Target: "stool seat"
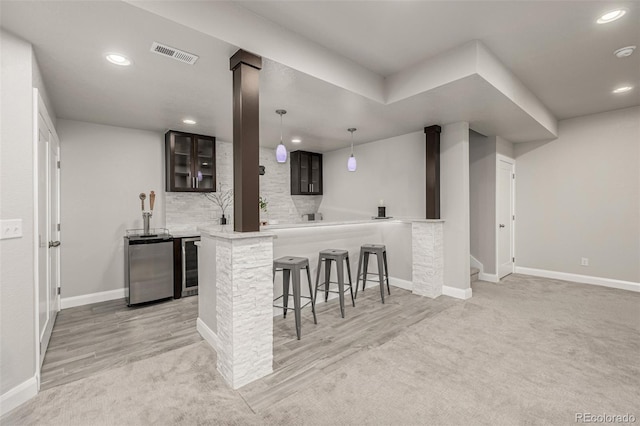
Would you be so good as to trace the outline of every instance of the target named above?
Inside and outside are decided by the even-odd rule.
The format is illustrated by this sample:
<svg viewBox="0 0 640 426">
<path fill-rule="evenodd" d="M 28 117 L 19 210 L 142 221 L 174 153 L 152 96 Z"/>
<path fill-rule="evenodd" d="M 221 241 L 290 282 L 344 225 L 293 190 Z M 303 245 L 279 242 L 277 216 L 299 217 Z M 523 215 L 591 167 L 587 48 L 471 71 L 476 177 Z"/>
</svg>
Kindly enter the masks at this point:
<svg viewBox="0 0 640 426">
<path fill-rule="evenodd" d="M 274 260 L 274 267 L 281 268 L 287 266 L 301 266 L 308 265 L 308 260 L 307 258 L 291 256 L 285 256 Z"/>
<path fill-rule="evenodd" d="M 368 252 L 372 252 L 374 253 L 380 251 L 386 251 L 386 246 L 381 244 L 366 244 L 361 246 L 361 249 Z"/>
<path fill-rule="evenodd" d="M 320 256 L 326 258 L 336 258 L 348 256 L 348 252 L 347 250 L 335 249 L 326 249 L 319 252 Z"/>
</svg>

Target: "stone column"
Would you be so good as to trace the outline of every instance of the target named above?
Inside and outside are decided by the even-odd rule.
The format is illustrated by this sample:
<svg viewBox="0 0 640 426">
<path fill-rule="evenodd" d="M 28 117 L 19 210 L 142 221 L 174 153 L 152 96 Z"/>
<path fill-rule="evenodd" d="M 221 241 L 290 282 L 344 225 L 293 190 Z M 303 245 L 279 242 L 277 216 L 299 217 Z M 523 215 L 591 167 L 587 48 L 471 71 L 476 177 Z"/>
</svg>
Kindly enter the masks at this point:
<svg viewBox="0 0 640 426">
<path fill-rule="evenodd" d="M 214 272 L 207 277 L 205 282 L 200 281 L 199 286 L 206 286 L 210 291 L 214 286 L 216 294 L 215 307 L 200 306 L 200 310 L 215 309 L 216 330 L 210 330 L 211 339 L 202 333 L 204 338 L 215 347 L 217 354 L 217 369 L 231 387 L 237 389 L 272 372 L 273 354 L 273 288 L 272 275 L 273 253 L 273 234 L 264 232 L 247 232 L 243 233 L 223 231 L 224 227 L 218 227 L 222 230 L 202 230 L 202 239 L 212 238 L 215 244 L 201 244 L 201 260 L 215 263 Z M 207 317 L 200 312 L 200 320 Z"/>
<path fill-rule="evenodd" d="M 444 254 L 443 237 L 444 221 L 440 220 L 425 220 L 412 222 L 412 246 L 413 266 L 412 270 L 413 288 L 413 293 L 419 295 L 434 298 L 441 296 L 444 282 Z"/>
</svg>

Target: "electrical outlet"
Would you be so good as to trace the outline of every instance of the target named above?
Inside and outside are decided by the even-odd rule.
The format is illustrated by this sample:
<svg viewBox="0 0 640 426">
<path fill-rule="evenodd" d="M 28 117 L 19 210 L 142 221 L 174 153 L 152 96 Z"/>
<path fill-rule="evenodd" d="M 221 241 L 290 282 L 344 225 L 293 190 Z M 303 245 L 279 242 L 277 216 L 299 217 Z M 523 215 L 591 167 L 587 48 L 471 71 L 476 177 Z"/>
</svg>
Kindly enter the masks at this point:
<svg viewBox="0 0 640 426">
<path fill-rule="evenodd" d="M 582 257 L 584 258 L 581 258 L 581 266 L 589 266 L 589 260 L 590 259 Z"/>
<path fill-rule="evenodd" d="M 22 238 L 22 219 L 12 219 L 8 220 L 0 220 L 0 239 L 5 240 L 3 239 Z"/>
</svg>

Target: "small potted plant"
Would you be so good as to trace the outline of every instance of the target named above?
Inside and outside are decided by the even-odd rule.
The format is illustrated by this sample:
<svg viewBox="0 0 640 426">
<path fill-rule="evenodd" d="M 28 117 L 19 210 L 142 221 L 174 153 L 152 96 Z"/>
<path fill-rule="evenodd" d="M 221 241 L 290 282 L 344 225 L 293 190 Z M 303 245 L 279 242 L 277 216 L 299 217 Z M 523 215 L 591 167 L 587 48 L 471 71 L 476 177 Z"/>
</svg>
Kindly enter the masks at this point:
<svg viewBox="0 0 640 426">
<path fill-rule="evenodd" d="M 218 184 L 218 192 L 203 193 L 204 196 L 220 208 L 222 216 L 219 220 L 221 225 L 226 225 L 227 219 L 225 216 L 227 208 L 233 203 L 233 189 L 223 190 L 223 184 Z"/>
<path fill-rule="evenodd" d="M 262 212 L 264 212 L 265 216 L 267 213 L 267 209 L 268 203 L 267 199 L 260 196 L 259 199 L 259 207 Z M 262 220 L 261 223 L 262 226 L 267 225 L 267 220 Z"/>
</svg>

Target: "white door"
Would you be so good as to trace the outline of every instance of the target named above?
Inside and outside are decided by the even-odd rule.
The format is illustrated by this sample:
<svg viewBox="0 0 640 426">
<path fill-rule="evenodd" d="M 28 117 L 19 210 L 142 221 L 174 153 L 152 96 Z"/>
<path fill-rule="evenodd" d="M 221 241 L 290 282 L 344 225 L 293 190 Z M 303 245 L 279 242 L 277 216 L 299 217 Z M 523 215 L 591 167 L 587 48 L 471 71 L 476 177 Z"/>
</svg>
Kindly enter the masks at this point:
<svg viewBox="0 0 640 426">
<path fill-rule="evenodd" d="M 43 362 L 59 307 L 58 283 L 59 273 L 58 235 L 59 201 L 59 174 L 57 164 L 59 157 L 59 144 L 49 116 L 39 95 L 36 90 L 34 96 L 37 145 L 37 232 L 38 238 L 37 259 L 38 269 L 37 292 L 38 314 L 39 366 Z"/>
<path fill-rule="evenodd" d="M 515 168 L 513 160 L 498 156 L 497 165 L 497 239 L 498 278 L 501 278 L 509 274 L 513 273 L 514 263 L 514 249 L 513 244 L 514 238 L 514 192 Z"/>
</svg>

